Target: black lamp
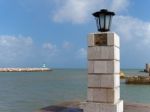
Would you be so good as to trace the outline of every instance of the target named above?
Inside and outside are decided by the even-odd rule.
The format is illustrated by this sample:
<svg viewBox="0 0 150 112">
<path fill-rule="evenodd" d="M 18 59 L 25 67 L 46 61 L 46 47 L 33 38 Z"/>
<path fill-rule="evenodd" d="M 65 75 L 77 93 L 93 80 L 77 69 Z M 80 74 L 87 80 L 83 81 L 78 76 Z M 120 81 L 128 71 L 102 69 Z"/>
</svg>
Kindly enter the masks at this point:
<svg viewBox="0 0 150 112">
<path fill-rule="evenodd" d="M 98 31 L 105 32 L 110 31 L 112 16 L 116 15 L 115 14 L 114 12 L 111 12 L 106 9 L 101 9 L 100 11 L 93 13 L 94 18 L 95 17 L 98 30 Z"/>
</svg>

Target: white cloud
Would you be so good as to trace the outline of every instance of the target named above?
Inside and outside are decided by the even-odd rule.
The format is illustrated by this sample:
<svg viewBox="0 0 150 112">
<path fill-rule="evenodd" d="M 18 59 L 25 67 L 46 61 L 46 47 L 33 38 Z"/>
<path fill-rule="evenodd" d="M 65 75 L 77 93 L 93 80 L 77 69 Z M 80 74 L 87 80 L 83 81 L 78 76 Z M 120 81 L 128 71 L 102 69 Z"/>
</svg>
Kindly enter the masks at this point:
<svg viewBox="0 0 150 112">
<path fill-rule="evenodd" d="M 119 34 L 121 42 L 121 55 L 122 61 L 121 65 L 124 67 L 137 68 L 142 67 L 143 69 L 144 64 L 149 62 L 150 58 L 149 55 L 150 55 L 149 51 L 150 47 L 150 22 L 146 22 L 141 20 L 140 19 L 128 16 L 115 16 L 113 20 L 113 28 L 112 30 Z"/>
<path fill-rule="evenodd" d="M 77 59 L 82 59 L 86 57 L 86 50 L 83 48 L 77 50 L 77 48 L 73 48 L 71 43 L 67 41 L 62 42 L 62 45 L 56 45 L 49 42 L 42 44 L 42 46 L 37 46 L 37 44 L 34 44 L 34 42 L 32 38 L 31 37 L 17 36 L 5 35 L 1 35 L 0 38 L 0 63 L 1 61 L 0 67 L 41 67 L 43 63 L 44 63 L 49 66 L 49 65 L 60 66 L 66 66 L 75 62 L 73 60 Z M 64 65 L 65 62 L 68 65 Z M 71 50 L 66 50 L 66 49 L 70 49 Z"/>
<path fill-rule="evenodd" d="M 92 13 L 95 11 L 99 10 L 103 8 L 105 8 L 119 12 L 127 8 L 129 4 L 128 0 L 62 0 L 64 1 L 60 0 L 54 0 L 56 4 L 57 8 L 56 6 L 56 11 L 54 11 L 54 15 L 53 17 L 54 21 L 59 22 L 69 22 L 76 23 L 81 24 L 79 23 L 84 23 L 90 18 Z"/>
<path fill-rule="evenodd" d="M 123 11 L 127 10 L 127 8 L 129 5 L 130 4 L 128 0 L 112 0 L 111 7 L 110 5 L 111 9 L 112 10 L 116 12 Z"/>
<path fill-rule="evenodd" d="M 31 38 L 32 37 L 28 37 L 18 36 L 19 37 L 6 35 L 1 35 L 0 38 L 0 58 L 1 66 L 4 65 L 8 65 L 8 66 L 12 63 L 21 63 L 24 59 L 25 61 L 27 57 L 28 58 L 31 52 L 31 50 L 33 47 L 33 42 Z"/>
<path fill-rule="evenodd" d="M 86 14 L 88 2 L 84 0 L 80 1 L 82 0 L 66 0 L 62 1 L 59 1 L 59 4 L 62 4 L 62 2 L 64 2 L 63 5 L 61 6 L 60 7 L 55 13 L 54 18 L 55 21 L 60 22 L 64 21 L 68 21 L 72 20 L 70 21 L 78 23 L 84 22 L 85 19 L 87 15 Z"/>
<path fill-rule="evenodd" d="M 44 43 L 43 46 L 43 48 L 50 50 L 56 50 L 56 45 L 54 45 L 50 43 Z"/>
<path fill-rule="evenodd" d="M 145 22 L 139 19 L 127 16 L 116 16 L 114 19 L 113 26 L 115 31 L 119 33 L 121 39 L 128 42 L 133 42 L 135 46 L 136 45 L 148 45 L 150 48 L 150 22 Z"/>
<path fill-rule="evenodd" d="M 21 36 L 15 37 L 17 36 L 2 35 L 0 37 L 0 46 L 7 46 L 7 47 L 11 46 L 15 46 L 19 44 L 19 45 L 22 44 L 28 46 L 32 45 L 33 43 L 31 37 L 24 37 L 20 35 Z"/>
<path fill-rule="evenodd" d="M 65 49 L 71 49 L 73 45 L 69 42 L 68 41 L 64 41 L 62 47 Z"/>
<path fill-rule="evenodd" d="M 47 61 L 48 61 L 48 63 L 53 62 L 56 56 L 57 56 L 58 50 L 56 45 L 50 43 L 46 43 L 42 45 L 42 47 L 36 45 L 31 37 L 17 36 L 5 35 L 1 35 L 0 38 L 0 63 L 1 61 L 0 67 L 28 67 L 32 66 L 36 67 L 43 66 L 41 65 Z"/>
<path fill-rule="evenodd" d="M 42 51 L 44 54 L 43 56 L 45 57 L 44 55 L 48 55 L 46 56 L 47 58 L 49 57 L 50 58 L 51 56 L 56 56 L 58 52 L 58 49 L 56 45 L 50 43 L 45 43 L 43 45 L 44 50 Z M 44 51 L 44 52 L 43 51 Z M 46 53 L 46 54 L 45 54 Z"/>
<path fill-rule="evenodd" d="M 80 59 L 85 59 L 87 56 L 87 50 L 84 48 L 80 48 L 77 52 L 76 57 Z"/>
</svg>

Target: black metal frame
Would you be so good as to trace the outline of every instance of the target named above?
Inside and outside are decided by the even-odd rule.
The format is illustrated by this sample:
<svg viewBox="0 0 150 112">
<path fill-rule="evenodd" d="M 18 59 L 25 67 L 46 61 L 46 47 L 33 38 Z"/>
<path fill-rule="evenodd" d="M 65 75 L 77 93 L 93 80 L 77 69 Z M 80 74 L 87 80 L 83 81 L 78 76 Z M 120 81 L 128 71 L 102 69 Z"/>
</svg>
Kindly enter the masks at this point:
<svg viewBox="0 0 150 112">
<path fill-rule="evenodd" d="M 114 12 L 111 12 L 106 9 L 103 9 L 97 12 L 93 13 L 94 18 L 95 17 L 98 30 L 98 31 L 105 32 L 109 31 L 110 29 L 112 16 L 116 15 L 115 14 Z M 104 15 L 104 28 L 101 28 L 101 20 L 100 22 L 101 15 Z M 110 16 L 109 24 L 108 29 L 106 29 L 106 16 Z"/>
</svg>

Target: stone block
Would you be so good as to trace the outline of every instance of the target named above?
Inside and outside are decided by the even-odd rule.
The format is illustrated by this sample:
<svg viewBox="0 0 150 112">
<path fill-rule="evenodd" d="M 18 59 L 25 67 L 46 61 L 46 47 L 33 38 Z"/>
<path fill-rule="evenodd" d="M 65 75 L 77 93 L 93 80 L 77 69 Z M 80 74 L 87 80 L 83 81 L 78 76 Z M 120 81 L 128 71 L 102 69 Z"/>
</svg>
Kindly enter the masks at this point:
<svg viewBox="0 0 150 112">
<path fill-rule="evenodd" d="M 84 108 L 83 107 L 84 112 L 102 112 L 100 111 L 101 109 L 101 105 L 99 103 L 95 103 L 87 102 Z"/>
<path fill-rule="evenodd" d="M 111 62 L 113 61 L 111 61 L 94 61 L 94 67 L 93 65 L 94 69 L 94 73 L 108 73 L 108 68 L 110 70 L 109 71 L 112 71 L 113 74 L 114 69 L 113 71 L 114 67 L 114 66 Z M 108 67 L 108 63 L 109 62 L 109 64 L 111 64 L 111 67 L 109 68 Z"/>
<path fill-rule="evenodd" d="M 84 111 L 85 112 L 123 112 L 123 101 L 121 101 L 123 100 L 119 101 L 115 104 L 103 103 L 88 102 L 87 101 L 83 109 Z"/>
<path fill-rule="evenodd" d="M 120 74 L 120 61 L 115 61 L 114 59 L 114 63 L 113 61 L 114 65 L 115 69 L 114 67 L 114 73 Z"/>
<path fill-rule="evenodd" d="M 88 87 L 101 87 L 101 75 L 88 75 Z"/>
<path fill-rule="evenodd" d="M 94 66 L 88 66 L 90 67 L 94 67 L 92 68 L 88 68 L 91 69 L 93 70 L 93 73 L 106 73 L 115 74 L 119 74 L 120 72 L 120 62 L 115 60 L 111 60 L 113 61 L 94 61 L 93 65 L 94 63 Z"/>
<path fill-rule="evenodd" d="M 120 60 L 120 48 L 115 47 L 114 50 L 114 55 L 115 59 L 114 57 L 115 60 Z"/>
<path fill-rule="evenodd" d="M 106 75 L 99 74 L 101 75 L 97 74 L 92 74 L 88 75 L 88 87 L 96 87 L 109 88 L 113 88 L 121 86 L 120 85 L 120 78 L 119 73 L 117 76 L 116 74 L 114 75 L 115 74 L 109 75 L 111 74 L 108 75 L 104 74 Z"/>
<path fill-rule="evenodd" d="M 92 47 L 88 47 L 88 59 L 90 60 L 95 59 L 106 60 L 104 59 L 115 60 L 120 60 L 120 54 L 119 53 L 120 49 L 118 47 L 112 46 L 96 46 Z"/>
<path fill-rule="evenodd" d="M 120 101 L 115 104 L 105 104 L 107 103 L 101 104 L 101 107 L 100 112 L 123 112 L 123 101 L 122 100 Z"/>
<path fill-rule="evenodd" d="M 113 88 L 120 87 L 120 76 L 118 75 L 100 75 L 101 79 L 100 77 L 100 87 L 107 88 Z"/>
<path fill-rule="evenodd" d="M 114 80 L 114 87 L 120 87 L 120 74 L 116 74 L 118 75 L 115 75 Z"/>
<path fill-rule="evenodd" d="M 107 89 L 103 89 L 101 88 L 102 89 L 94 88 L 88 88 L 88 94 L 87 98 L 88 96 L 87 100 L 89 101 L 98 102 L 103 102 L 107 103 Z"/>
<path fill-rule="evenodd" d="M 94 95 L 93 91 L 95 90 L 91 89 L 88 88 L 87 95 L 87 100 L 92 101 L 94 100 Z"/>
<path fill-rule="evenodd" d="M 106 38 L 107 42 L 106 45 L 109 46 L 115 46 L 120 47 L 119 37 L 116 33 L 110 32 L 105 33 L 107 32 L 97 32 L 95 33 L 90 33 L 88 37 L 88 46 L 97 46 L 95 42 L 95 39 L 99 38 L 98 37 L 102 38 L 100 37 L 105 37 L 102 39 Z"/>
<path fill-rule="evenodd" d="M 124 111 L 124 104 L 123 100 L 120 100 L 117 104 L 117 111 L 122 112 Z"/>
<path fill-rule="evenodd" d="M 94 73 L 94 61 L 88 61 L 88 73 Z"/>
<path fill-rule="evenodd" d="M 120 97 L 120 91 L 119 87 L 111 89 L 109 88 L 110 89 L 104 88 L 88 88 L 88 91 L 87 100 L 91 102 L 107 103 L 111 103 L 114 104 L 119 101 Z"/>
<path fill-rule="evenodd" d="M 117 87 L 113 89 L 107 89 L 107 103 L 115 103 L 119 101 L 120 99 L 120 87 Z"/>
<path fill-rule="evenodd" d="M 95 46 L 94 43 L 94 35 L 92 33 L 88 35 L 88 46 Z"/>
<path fill-rule="evenodd" d="M 107 34 L 108 45 L 113 46 L 121 47 L 120 46 L 120 42 L 119 37 L 116 33 L 110 32 L 108 33 Z"/>
</svg>

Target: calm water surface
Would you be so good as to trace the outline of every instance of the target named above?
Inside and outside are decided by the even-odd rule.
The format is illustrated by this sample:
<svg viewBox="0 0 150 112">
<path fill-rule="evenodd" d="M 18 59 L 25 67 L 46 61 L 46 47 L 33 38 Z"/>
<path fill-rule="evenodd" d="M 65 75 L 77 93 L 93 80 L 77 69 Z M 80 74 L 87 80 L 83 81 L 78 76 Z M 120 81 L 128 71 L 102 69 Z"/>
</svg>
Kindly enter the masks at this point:
<svg viewBox="0 0 150 112">
<path fill-rule="evenodd" d="M 33 112 L 38 109 L 46 106 L 59 103 L 64 101 L 79 100 L 85 100 L 86 98 L 87 78 L 87 74 L 86 70 L 82 69 L 57 69 L 50 72 L 14 72 L 0 73 L 0 112 Z M 150 89 L 150 85 L 125 85 L 123 80 L 122 82 L 121 80 L 121 97 L 126 101 L 138 102 L 143 103 L 150 103 L 150 95 L 149 97 Z M 141 70 L 139 70 L 123 70 L 126 72 L 137 72 Z"/>
</svg>

